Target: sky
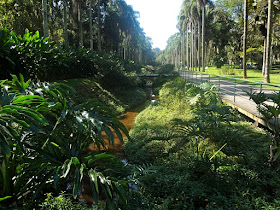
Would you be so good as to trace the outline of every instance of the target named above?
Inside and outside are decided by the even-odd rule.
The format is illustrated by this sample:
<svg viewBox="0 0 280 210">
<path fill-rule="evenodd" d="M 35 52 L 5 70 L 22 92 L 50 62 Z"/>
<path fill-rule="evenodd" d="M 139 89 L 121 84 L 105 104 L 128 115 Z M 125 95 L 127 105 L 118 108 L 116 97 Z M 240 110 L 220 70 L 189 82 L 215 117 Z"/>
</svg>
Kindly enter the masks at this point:
<svg viewBox="0 0 280 210">
<path fill-rule="evenodd" d="M 170 36 L 178 32 L 178 29 L 176 28 L 178 17 L 183 0 L 126 0 L 127 4 L 132 6 L 134 11 L 140 12 L 140 18 L 138 19 L 140 23 L 140 27 L 144 29 L 144 31 L 148 37 L 152 38 L 153 48 L 159 48 L 162 50 L 164 50 L 167 44 L 167 41 Z"/>
</svg>

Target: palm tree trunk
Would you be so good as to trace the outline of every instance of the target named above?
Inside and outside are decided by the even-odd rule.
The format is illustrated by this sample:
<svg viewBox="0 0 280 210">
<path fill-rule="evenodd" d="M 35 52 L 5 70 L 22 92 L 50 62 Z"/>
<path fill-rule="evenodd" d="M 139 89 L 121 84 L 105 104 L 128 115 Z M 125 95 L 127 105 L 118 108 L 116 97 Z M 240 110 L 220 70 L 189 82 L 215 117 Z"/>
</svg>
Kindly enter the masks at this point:
<svg viewBox="0 0 280 210">
<path fill-rule="evenodd" d="M 272 0 L 268 0 L 268 13 L 267 30 L 267 35 L 266 52 L 265 70 L 264 78 L 264 82 L 266 83 L 270 83 L 270 77 L 271 61 L 270 63 L 271 55 L 271 50 L 272 32 Z"/>
<path fill-rule="evenodd" d="M 139 62 L 141 65 L 142 61 L 142 50 L 140 46 L 139 48 Z"/>
<path fill-rule="evenodd" d="M 82 47 L 83 45 L 83 34 L 82 19 L 82 13 L 81 4 L 81 0 L 79 0 L 78 3 L 78 12 L 77 10 L 78 16 L 78 26 L 79 42 L 79 46 Z"/>
<path fill-rule="evenodd" d="M 92 14 L 92 0 L 89 0 L 89 38 L 90 46 L 90 50 L 93 50 L 93 28 L 92 19 L 93 21 Z"/>
<path fill-rule="evenodd" d="M 189 70 L 189 35 L 188 37 L 189 31 L 188 33 L 189 27 L 188 28 L 189 24 L 188 22 L 187 24 L 187 28 L 186 32 L 187 30 L 186 35 L 186 56 L 187 66 L 187 70 Z"/>
<path fill-rule="evenodd" d="M 266 48 L 267 40 L 267 36 L 265 36 L 264 39 L 264 48 L 263 57 L 262 72 L 263 77 L 265 73 L 265 69 L 266 55 Z"/>
<path fill-rule="evenodd" d="M 124 59 L 128 59 L 128 46 L 127 48 L 128 43 L 128 39 L 126 36 L 124 39 Z"/>
<path fill-rule="evenodd" d="M 43 21 L 43 29 L 44 37 L 49 37 L 49 33 L 48 22 L 48 17 L 47 4 L 47 0 L 42 0 L 42 5 Z"/>
<path fill-rule="evenodd" d="M 64 0 L 63 3 L 64 19 L 64 44 L 66 49 L 69 49 L 69 45 L 68 32 L 68 14 L 67 7 L 68 9 L 67 4 L 67 0 Z"/>
<path fill-rule="evenodd" d="M 201 44 L 200 46 L 201 40 L 201 23 L 199 19 L 198 22 L 198 65 L 199 71 L 201 71 L 200 67 L 201 69 Z"/>
<path fill-rule="evenodd" d="M 182 66 L 185 66 L 185 43 L 184 45 L 185 41 L 185 36 L 184 38 L 185 34 L 184 27 L 183 29 L 182 35 L 181 40 L 182 38 L 181 43 L 181 56 Z"/>
<path fill-rule="evenodd" d="M 197 70 L 197 43 L 196 28 L 196 22 L 194 25 L 194 41 L 193 39 L 194 43 L 193 53 L 194 55 L 194 67 L 196 72 Z"/>
<path fill-rule="evenodd" d="M 244 0 L 244 26 L 243 43 L 243 79 L 246 79 L 247 77 L 247 72 L 246 57 L 247 41 L 248 22 L 248 0 Z"/>
<path fill-rule="evenodd" d="M 202 42 L 201 40 L 202 44 L 202 70 L 204 73 L 205 69 L 205 6 L 203 3 L 202 8 Z"/>
<path fill-rule="evenodd" d="M 97 10 L 97 14 L 98 28 L 98 51 L 99 51 L 103 50 L 101 48 L 101 14 L 100 7 L 101 5 L 100 0 L 98 0 Z"/>
<path fill-rule="evenodd" d="M 191 50 L 190 54 L 191 58 L 190 61 L 191 59 L 191 69 L 193 72 L 193 22 L 191 22 Z"/>
</svg>

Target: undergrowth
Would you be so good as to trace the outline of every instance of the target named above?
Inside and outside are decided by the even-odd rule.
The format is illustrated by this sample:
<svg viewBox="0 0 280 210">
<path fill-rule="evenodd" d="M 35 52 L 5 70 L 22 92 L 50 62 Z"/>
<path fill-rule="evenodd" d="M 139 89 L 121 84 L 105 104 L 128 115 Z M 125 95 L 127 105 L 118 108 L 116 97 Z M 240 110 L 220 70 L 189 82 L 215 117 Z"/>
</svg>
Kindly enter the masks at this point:
<svg viewBox="0 0 280 210">
<path fill-rule="evenodd" d="M 108 90 L 104 88 L 97 82 L 96 82 L 95 78 L 86 78 L 82 79 L 73 79 L 62 81 L 65 83 L 75 88 L 77 91 L 76 97 L 74 99 L 76 103 L 81 103 L 88 99 L 97 98 L 101 102 L 112 108 L 117 116 L 124 114 L 124 112 L 140 104 L 145 102 L 146 98 L 146 95 L 143 89 L 139 87 L 132 87 L 128 90 L 120 89 L 122 88 L 112 90 L 110 89 Z"/>
<path fill-rule="evenodd" d="M 128 162 L 137 166 L 139 170 L 135 173 L 137 189 L 131 193 L 126 209 L 248 209 L 278 209 L 280 202 L 280 179 L 278 175 L 278 168 L 271 168 L 268 162 L 269 152 L 268 144 L 271 140 L 271 136 L 266 132 L 253 126 L 248 122 L 242 121 L 240 117 L 230 108 L 224 105 L 219 98 L 219 94 L 213 85 L 208 83 L 200 86 L 189 84 L 181 79 L 176 80 L 166 83 L 160 91 L 160 99 L 154 104 L 148 107 L 137 116 L 134 127 L 130 132 L 131 139 L 127 141 L 124 148 L 127 155 Z"/>
</svg>

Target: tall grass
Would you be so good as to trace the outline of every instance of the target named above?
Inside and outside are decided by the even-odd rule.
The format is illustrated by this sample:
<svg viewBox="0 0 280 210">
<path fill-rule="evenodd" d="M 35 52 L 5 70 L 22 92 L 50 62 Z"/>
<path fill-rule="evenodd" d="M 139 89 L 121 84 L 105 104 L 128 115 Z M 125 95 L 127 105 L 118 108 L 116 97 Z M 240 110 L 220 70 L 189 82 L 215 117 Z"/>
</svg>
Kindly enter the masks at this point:
<svg viewBox="0 0 280 210">
<path fill-rule="evenodd" d="M 213 104 L 214 100 L 209 99 L 217 95 L 204 92 L 202 87 L 191 85 L 179 78 L 173 81 L 166 83 L 160 91 L 160 99 L 155 104 L 150 106 L 140 113 L 136 119 L 134 127 L 130 132 L 131 140 L 127 141 L 124 147 L 129 164 L 137 164 L 135 175 L 138 190 L 133 191 L 128 203 L 131 209 L 201 209 L 206 208 L 229 209 L 275 209 L 279 204 L 280 189 L 278 171 L 269 167 L 268 162 L 269 152 L 267 144 L 270 140 L 270 135 L 263 130 L 257 129 L 249 123 L 244 121 L 227 107 L 220 104 Z M 209 85 L 203 85 L 205 89 Z M 213 91 L 210 87 L 209 91 Z"/>
</svg>

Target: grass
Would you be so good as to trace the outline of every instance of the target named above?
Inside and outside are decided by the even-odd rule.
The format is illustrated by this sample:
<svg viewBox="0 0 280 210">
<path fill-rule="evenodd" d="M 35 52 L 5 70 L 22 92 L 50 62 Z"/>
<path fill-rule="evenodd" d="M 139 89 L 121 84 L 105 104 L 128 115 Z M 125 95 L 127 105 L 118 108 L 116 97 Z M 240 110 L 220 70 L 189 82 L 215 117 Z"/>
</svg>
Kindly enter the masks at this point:
<svg viewBox="0 0 280 210">
<path fill-rule="evenodd" d="M 213 75 L 223 76 L 241 79 L 243 79 L 243 71 L 242 69 L 238 69 L 228 68 L 225 66 L 221 67 L 223 68 L 209 67 L 205 70 L 205 73 Z M 263 83 L 264 82 L 264 78 L 262 74 L 262 71 L 258 69 L 247 69 L 247 80 L 250 81 L 259 82 Z M 271 70 L 270 78 L 271 82 L 270 84 L 280 86 L 280 70 Z M 279 90 L 280 88 L 274 87 L 267 85 L 268 86 L 264 85 L 262 86 L 265 88 L 276 90 Z M 244 82 L 238 81 L 236 82 L 241 83 L 243 83 Z M 248 82 L 248 83 L 252 85 L 252 83 Z M 225 68 L 227 69 L 229 70 L 225 70 Z"/>
<path fill-rule="evenodd" d="M 185 83 L 181 79 L 177 79 L 164 85 L 160 92 L 160 100 L 148 107 L 137 116 L 134 126 L 130 133 L 131 140 L 126 141 L 125 150 L 129 164 L 137 164 L 135 173 L 138 189 L 129 196 L 128 209 L 238 209 L 278 209 L 280 202 L 280 179 L 277 171 L 269 166 L 267 160 L 269 153 L 267 143 L 271 137 L 263 130 L 257 129 L 247 122 L 242 121 L 241 118 L 235 117 L 233 113 L 225 116 L 225 107 L 215 106 L 221 111 L 216 112 L 213 108 L 213 104 L 209 106 L 204 104 L 200 107 L 193 106 L 187 103 L 190 96 L 184 93 L 193 86 Z M 183 139 L 187 142 L 179 149 L 178 144 Z M 179 126 L 175 124 L 174 118 L 178 118 Z M 193 91 L 195 96 L 198 91 Z"/>
</svg>

